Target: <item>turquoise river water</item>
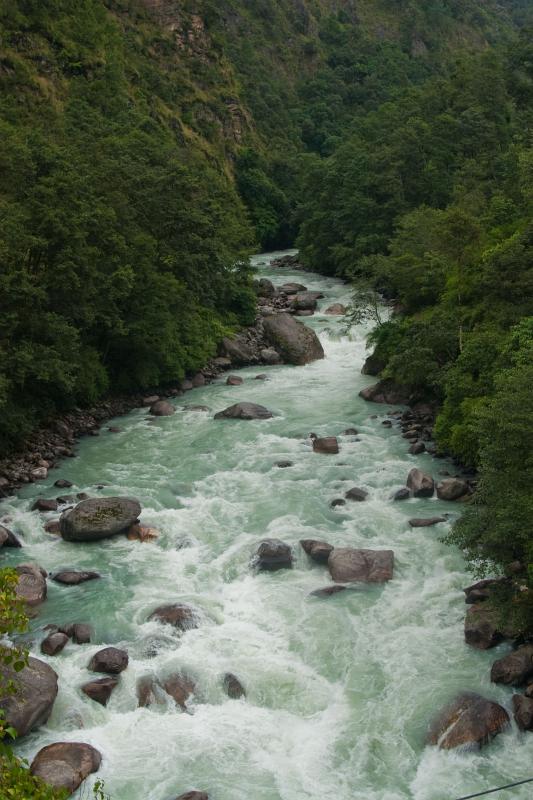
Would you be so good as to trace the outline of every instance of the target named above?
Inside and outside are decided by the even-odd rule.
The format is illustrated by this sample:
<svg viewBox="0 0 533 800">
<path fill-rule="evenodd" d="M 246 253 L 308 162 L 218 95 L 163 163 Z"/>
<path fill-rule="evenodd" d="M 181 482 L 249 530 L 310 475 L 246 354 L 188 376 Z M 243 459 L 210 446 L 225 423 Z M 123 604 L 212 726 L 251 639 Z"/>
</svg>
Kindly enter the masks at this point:
<svg viewBox="0 0 533 800">
<path fill-rule="evenodd" d="M 278 284 L 292 279 L 324 292 L 317 315 L 305 321 L 319 333 L 327 358 L 303 367 L 282 366 L 241 369 L 244 385 L 227 387 L 223 379 L 175 400 L 178 414 L 152 420 L 142 408 L 114 422 L 124 430 L 80 441 L 75 459 L 67 459 L 44 480 L 1 504 L 24 543 L 23 551 L 4 551 L 2 564 L 31 560 L 52 571 L 67 567 L 99 570 L 103 578 L 73 588 L 49 582 L 48 597 L 33 625 L 35 655 L 48 661 L 59 674 L 59 694 L 48 724 L 19 743 L 18 751 L 30 760 L 43 745 L 63 740 L 88 741 L 104 754 L 100 773 L 113 800 L 169 800 L 192 788 L 205 790 L 213 800 L 447 800 L 533 775 L 533 734 L 520 735 L 514 726 L 479 753 L 445 752 L 423 745 L 427 726 L 434 713 L 459 690 L 476 690 L 510 707 L 511 690 L 490 684 L 490 665 L 506 646 L 485 653 L 468 648 L 463 641 L 464 596 L 461 588 L 471 582 L 459 553 L 440 541 L 449 523 L 411 530 L 408 518 L 450 512 L 452 520 L 460 509 L 435 499 L 391 502 L 391 491 L 404 485 L 409 469 L 416 465 L 434 474 L 451 466 L 428 456 L 410 456 L 398 428 L 388 429 L 381 424 L 390 408 L 365 403 L 357 392 L 374 380 L 361 375 L 367 329 L 355 328 L 347 336 L 341 319 L 320 313 L 331 303 L 349 301 L 348 288 L 338 280 L 272 268 L 269 254 L 253 258 L 258 271 Z M 135 495 L 143 505 L 142 521 L 161 530 L 157 542 L 140 544 L 121 537 L 95 544 L 70 544 L 42 530 L 47 516 L 29 510 L 34 497 L 61 494 L 52 484 L 59 476 L 75 481 L 74 491 L 110 495 Z M 394 549 L 396 562 L 394 579 L 384 586 L 361 587 L 327 598 L 310 597 L 308 593 L 329 583 L 326 569 L 309 561 L 297 543 L 302 538 L 322 538 L 335 545 Z M 130 662 L 106 708 L 90 700 L 78 688 L 91 677 L 86 667 L 94 651 L 111 644 L 128 649 Z M 167 705 L 137 709 L 136 679 L 147 674 L 163 677 L 179 670 L 193 676 L 198 689 L 185 714 L 170 699 Z M 38 645 L 45 623 L 90 622 L 95 628 L 94 644 L 80 646 L 71 643 L 56 657 L 41 656 Z M 295 546 L 294 569 L 256 575 L 249 564 L 255 546 L 263 537 L 277 537 Z M 201 611 L 201 626 L 181 635 L 146 619 L 156 605 L 176 601 L 191 603 Z M 262 403 L 277 414 L 269 421 L 215 421 L 212 414 L 239 400 Z M 340 435 L 339 456 L 313 454 L 307 435 Z M 368 489 L 369 500 L 332 510 L 329 503 L 354 485 Z M 221 676 L 233 671 L 246 687 L 247 699 L 231 700 L 223 692 Z M 532 791 L 526 786 L 504 794 L 511 800 L 526 800 Z M 211 412 L 183 411 L 183 404 L 208 404 Z M 274 466 L 282 458 L 295 462 L 289 469 Z M 359 429 L 359 437 L 341 435 L 352 425 Z M 268 381 L 253 380 L 258 372 L 268 372 Z"/>
</svg>

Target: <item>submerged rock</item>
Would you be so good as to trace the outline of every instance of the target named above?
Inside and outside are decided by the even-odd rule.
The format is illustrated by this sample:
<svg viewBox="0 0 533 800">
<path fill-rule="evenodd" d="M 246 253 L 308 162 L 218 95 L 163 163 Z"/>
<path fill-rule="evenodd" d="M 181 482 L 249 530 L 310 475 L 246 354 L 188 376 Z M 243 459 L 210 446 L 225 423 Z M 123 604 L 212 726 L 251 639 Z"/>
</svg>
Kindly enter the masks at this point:
<svg viewBox="0 0 533 800">
<path fill-rule="evenodd" d="M 324 313 L 328 315 L 333 315 L 338 316 L 346 314 L 346 308 L 343 304 L 339 303 L 334 303 L 326 309 Z"/>
<path fill-rule="evenodd" d="M 392 550 L 377 550 L 346 548 L 334 548 L 328 559 L 328 567 L 333 580 L 340 583 L 345 583 L 355 581 L 360 581 L 368 583 L 379 583 L 391 580 L 393 576 L 394 554 Z"/>
<path fill-rule="evenodd" d="M 232 699 L 238 699 L 246 696 L 245 690 L 238 678 L 232 673 L 226 673 L 223 679 L 223 684 L 226 694 Z"/>
<path fill-rule="evenodd" d="M 67 570 L 57 573 L 51 577 L 53 581 L 66 585 L 78 585 L 81 583 L 97 579 L 101 577 L 99 573 L 90 571 L 83 571 Z"/>
<path fill-rule="evenodd" d="M 354 487 L 345 493 L 345 499 L 356 502 L 361 502 L 367 499 L 368 495 L 367 491 L 358 487 Z"/>
<path fill-rule="evenodd" d="M 409 525 L 414 528 L 427 527 L 435 525 L 442 522 L 447 522 L 446 517 L 433 517 L 429 518 L 413 518 L 409 520 Z"/>
<path fill-rule="evenodd" d="M 292 567 L 293 558 L 291 547 L 279 539 L 266 539 L 259 544 L 254 559 L 254 564 L 259 570 L 268 571 L 275 571 L 279 569 Z"/>
<path fill-rule="evenodd" d="M 463 692 L 443 710 L 433 723 L 427 738 L 427 743 L 431 745 L 437 745 L 442 749 L 450 749 L 461 746 L 475 746 L 480 747 L 487 743 L 495 736 L 507 728 L 509 724 L 509 716 L 503 707 L 477 694 L 469 692 Z"/>
<path fill-rule="evenodd" d="M 187 676 L 178 673 L 169 677 L 163 681 L 163 687 L 167 694 L 171 696 L 180 707 L 184 710 L 186 709 L 186 703 L 189 698 L 195 691 L 196 687 L 194 681 Z"/>
<path fill-rule="evenodd" d="M 59 742 L 42 748 L 33 761 L 30 768 L 31 773 L 56 789 L 66 789 L 70 795 L 77 789 L 88 775 L 98 770 L 101 763 L 101 753 L 89 744 L 73 742 Z"/>
<path fill-rule="evenodd" d="M 228 407 L 214 416 L 215 419 L 238 419 L 245 420 L 268 419 L 272 418 L 273 414 L 264 406 L 247 402 L 241 402 Z"/>
<path fill-rule="evenodd" d="M 64 540 L 73 542 L 96 541 L 127 531 L 137 519 L 141 512 L 140 503 L 134 499 L 123 497 L 110 497 L 108 498 L 98 498 L 81 501 L 74 509 L 64 512 L 60 519 L 60 526 L 61 534 Z"/>
<path fill-rule="evenodd" d="M 184 631 L 198 627 L 198 615 L 194 608 L 185 604 L 175 603 L 177 604 L 162 605 L 155 609 L 148 618 L 150 620 L 155 620 L 161 623 L 170 625 Z"/>
<path fill-rule="evenodd" d="M 337 584 L 335 585 L 327 586 L 310 592 L 310 596 L 323 597 L 328 597 L 334 595 L 349 588 L 343 585 Z"/>
<path fill-rule="evenodd" d="M 315 332 L 310 328 L 299 322 L 288 314 L 281 313 L 264 318 L 264 334 L 266 339 L 282 357 L 286 363 L 297 365 L 303 365 L 315 360 L 324 358 L 324 350 Z"/>
<path fill-rule="evenodd" d="M 506 656 L 494 662 L 491 671 L 491 681 L 507 685 L 518 686 L 524 685 L 533 675 L 533 645 L 529 644 L 519 648 Z"/>
<path fill-rule="evenodd" d="M 51 714 L 52 708 L 58 692 L 58 678 L 54 670 L 47 664 L 40 660 L 30 656 L 27 665 L 23 670 L 17 673 L 0 663 L 0 674 L 3 680 L 15 680 L 20 690 L 15 694 L 0 699 L 0 710 L 4 711 L 6 724 L 16 730 L 19 737 L 23 736 L 46 722 Z"/>
</svg>

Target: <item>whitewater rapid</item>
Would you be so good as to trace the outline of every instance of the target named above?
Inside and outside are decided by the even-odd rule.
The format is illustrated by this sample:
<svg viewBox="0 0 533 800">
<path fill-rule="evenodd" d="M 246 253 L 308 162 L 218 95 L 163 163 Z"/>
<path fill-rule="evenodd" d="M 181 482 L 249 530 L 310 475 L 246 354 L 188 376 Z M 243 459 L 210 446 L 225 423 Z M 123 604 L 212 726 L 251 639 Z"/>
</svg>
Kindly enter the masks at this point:
<svg viewBox="0 0 533 800">
<path fill-rule="evenodd" d="M 336 279 L 272 268 L 269 254 L 253 259 L 261 275 L 279 284 L 292 280 L 325 293 L 316 316 L 305 320 L 320 336 L 327 358 L 302 367 L 283 366 L 240 369 L 245 384 L 231 387 L 222 380 L 176 399 L 177 414 L 154 420 L 142 408 L 111 422 L 123 430 L 80 441 L 75 459 L 67 459 L 43 481 L 28 487 L 0 507 L 24 545 L 22 551 L 3 551 L 2 564 L 33 560 L 52 572 L 67 567 L 100 571 L 102 578 L 73 588 L 48 582 L 48 596 L 32 626 L 33 654 L 49 663 L 59 675 L 59 693 L 49 723 L 17 744 L 17 751 L 30 760 L 42 746 L 57 741 L 88 741 L 104 754 L 100 776 L 113 800 L 169 800 L 192 788 L 206 791 L 213 800 L 446 800 L 532 775 L 533 735 L 520 735 L 514 726 L 479 753 L 445 752 L 423 746 L 427 726 L 434 713 L 459 690 L 475 690 L 510 708 L 511 690 L 489 683 L 490 664 L 507 646 L 480 653 L 463 642 L 464 595 L 461 588 L 471 582 L 459 553 L 441 542 L 459 507 L 433 499 L 392 502 L 390 497 L 415 465 L 435 475 L 451 466 L 428 455 L 410 456 L 398 429 L 381 425 L 391 407 L 368 404 L 357 395 L 372 379 L 361 375 L 367 329 L 359 326 L 346 334 L 343 320 L 321 313 L 332 302 L 349 302 L 349 289 Z M 43 531 L 44 520 L 58 516 L 29 511 L 35 496 L 57 497 L 53 482 L 61 476 L 75 482 L 70 492 L 136 496 L 143 506 L 142 521 L 160 530 L 157 542 L 140 544 L 121 537 L 95 544 L 71 544 Z M 360 586 L 328 598 L 309 597 L 310 592 L 330 583 L 326 569 L 309 561 L 297 543 L 302 538 L 324 539 L 334 545 L 394 549 L 395 579 L 383 586 Z M 107 644 L 128 649 L 130 662 L 105 708 L 81 693 L 91 655 Z M 166 705 L 137 709 L 136 681 L 144 675 L 164 677 L 178 671 L 193 676 L 198 689 L 185 714 L 169 699 Z M 96 632 L 91 645 L 68 644 L 60 655 L 48 658 L 38 651 L 45 624 L 91 622 Z M 249 563 L 256 544 L 267 536 L 293 544 L 296 560 L 293 569 L 255 575 Z M 146 618 L 158 603 L 190 602 L 201 614 L 200 626 L 181 635 Z M 261 403 L 277 414 L 268 421 L 215 421 L 212 414 L 241 399 Z M 314 454 L 307 436 L 311 433 L 340 436 L 339 456 Z M 368 490 L 368 500 L 332 510 L 329 503 L 354 485 Z M 220 681 L 227 671 L 237 675 L 247 690 L 246 699 L 228 700 Z M 408 518 L 450 513 L 450 521 L 431 528 L 410 529 Z M 511 800 L 526 800 L 532 791 L 526 786 L 512 791 Z M 189 404 L 206 404 L 210 412 L 183 410 Z M 359 429 L 358 437 L 341 435 L 350 426 Z M 295 465 L 283 470 L 274 464 L 290 459 Z M 258 372 L 268 373 L 268 381 L 253 380 Z"/>
</svg>

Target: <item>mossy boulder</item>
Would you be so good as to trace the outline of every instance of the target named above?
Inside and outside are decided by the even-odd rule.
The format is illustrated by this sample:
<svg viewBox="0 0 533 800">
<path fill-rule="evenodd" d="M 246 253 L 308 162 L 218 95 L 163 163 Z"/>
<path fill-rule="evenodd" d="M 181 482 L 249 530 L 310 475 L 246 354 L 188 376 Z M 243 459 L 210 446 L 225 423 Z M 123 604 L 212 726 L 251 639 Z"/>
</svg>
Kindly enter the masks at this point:
<svg viewBox="0 0 533 800">
<path fill-rule="evenodd" d="M 110 497 L 85 500 L 77 504 L 75 508 L 62 514 L 60 521 L 60 531 L 64 540 L 76 542 L 101 540 L 126 531 L 135 523 L 141 512 L 141 505 L 136 499 L 121 497 Z"/>
</svg>

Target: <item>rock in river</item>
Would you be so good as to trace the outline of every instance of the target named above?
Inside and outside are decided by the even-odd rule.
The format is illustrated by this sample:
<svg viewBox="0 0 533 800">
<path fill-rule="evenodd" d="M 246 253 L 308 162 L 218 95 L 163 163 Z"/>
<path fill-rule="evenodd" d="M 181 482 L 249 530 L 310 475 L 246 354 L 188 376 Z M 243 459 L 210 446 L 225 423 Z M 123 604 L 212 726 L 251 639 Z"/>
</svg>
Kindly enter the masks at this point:
<svg viewBox="0 0 533 800">
<path fill-rule="evenodd" d="M 194 608 L 188 605 L 179 603 L 175 604 L 163 605 L 155 609 L 149 616 L 148 620 L 155 620 L 164 624 L 168 624 L 181 630 L 187 630 L 198 627 L 198 615 Z"/>
<path fill-rule="evenodd" d="M 118 685 L 119 679 L 112 677 L 106 677 L 94 680 L 84 684 L 81 688 L 84 693 L 90 698 L 101 705 L 106 706 L 115 687 Z"/>
<path fill-rule="evenodd" d="M 186 703 L 189 698 L 194 692 L 196 687 L 194 681 L 188 676 L 178 673 L 169 677 L 163 681 L 163 688 L 175 701 L 184 711 L 186 708 Z"/>
<path fill-rule="evenodd" d="M 20 688 L 17 694 L 0 699 L 0 708 L 5 714 L 7 725 L 12 726 L 17 732 L 19 736 L 23 736 L 46 722 L 50 715 L 58 691 L 57 676 L 54 670 L 44 662 L 30 656 L 27 666 L 20 672 L 16 673 L 4 666 L 0 665 L 0 673 L 5 680 L 16 680 Z"/>
<path fill-rule="evenodd" d="M 426 474 L 421 470 L 417 468 L 414 468 L 409 472 L 406 484 L 408 488 L 412 491 L 414 497 L 432 497 L 434 490 L 434 481 L 432 477 Z"/>
<path fill-rule="evenodd" d="M 533 699 L 524 696 L 516 693 L 512 698 L 513 708 L 513 715 L 519 729 L 523 731 L 527 730 L 529 731 L 533 730 Z"/>
<path fill-rule="evenodd" d="M 224 689 L 229 698 L 236 699 L 247 696 L 245 690 L 238 678 L 232 673 L 226 673 L 223 679 Z"/>
<path fill-rule="evenodd" d="M 25 602 L 27 606 L 32 607 L 40 605 L 46 598 L 47 594 L 46 573 L 42 568 L 37 565 L 28 563 L 18 565 L 15 569 L 19 576 L 16 591 L 17 596 Z"/>
<path fill-rule="evenodd" d="M 312 439 L 313 443 L 313 451 L 318 453 L 331 454 L 339 454 L 339 448 L 338 441 L 336 437 L 316 437 Z"/>
<path fill-rule="evenodd" d="M 438 498 L 442 500 L 453 501 L 462 497 L 469 492 L 468 484 L 463 480 L 456 478 L 448 478 L 437 484 L 436 489 Z"/>
<path fill-rule="evenodd" d="M 368 492 L 365 490 L 358 487 L 353 487 L 345 493 L 345 499 L 356 502 L 361 502 L 365 500 L 368 496 Z"/>
<path fill-rule="evenodd" d="M 519 686 L 524 685 L 533 675 L 533 645 L 529 644 L 521 647 L 500 659 L 494 662 L 491 671 L 491 681 L 508 685 Z"/>
<path fill-rule="evenodd" d="M 239 419 L 244 420 L 269 419 L 274 416 L 265 406 L 247 402 L 240 402 L 229 407 L 214 415 L 214 419 Z"/>
<path fill-rule="evenodd" d="M 61 584 L 68 585 L 77 585 L 84 582 L 93 580 L 101 577 L 99 573 L 91 571 L 86 571 L 66 570 L 55 574 L 52 576 L 52 580 Z"/>
<path fill-rule="evenodd" d="M 431 517 L 429 518 L 410 518 L 409 523 L 410 527 L 416 528 L 423 527 L 427 527 L 435 525 L 442 522 L 447 522 L 446 517 Z"/>
<path fill-rule="evenodd" d="M 443 710 L 433 723 L 427 738 L 427 744 L 437 745 L 442 749 L 450 749 L 460 746 L 475 746 L 480 747 L 488 742 L 509 725 L 509 716 L 502 706 L 474 693 L 468 692 L 463 692 L 450 704 Z"/>
<path fill-rule="evenodd" d="M 280 354 L 286 363 L 297 365 L 303 365 L 315 360 L 324 358 L 324 351 L 315 331 L 301 323 L 288 314 L 280 313 L 264 318 L 264 334 L 266 339 Z"/>
<path fill-rule="evenodd" d="M 327 564 L 330 553 L 334 550 L 333 546 L 326 542 L 319 540 L 307 539 L 305 540 L 300 540 L 300 544 L 308 556 L 317 563 Z"/>
<path fill-rule="evenodd" d="M 56 789 L 65 789 L 70 795 L 77 789 L 86 777 L 99 769 L 101 762 L 101 753 L 89 744 L 73 742 L 59 742 L 47 746 L 41 749 L 33 761 L 30 769 L 31 773 Z"/>
<path fill-rule="evenodd" d="M 149 408 L 149 413 L 154 416 L 170 416 L 174 414 L 176 410 L 172 404 L 167 401 L 162 400 L 158 400 Z"/>
<path fill-rule="evenodd" d="M 284 568 L 291 568 L 293 559 L 291 547 L 279 539 L 266 539 L 259 544 L 254 559 L 254 564 L 259 570 L 270 571 L 275 571 Z"/>
<path fill-rule="evenodd" d="M 41 652 L 46 655 L 53 656 L 62 651 L 70 638 L 63 632 L 58 631 L 50 634 L 41 642 Z"/>
<path fill-rule="evenodd" d="M 89 670 L 95 672 L 101 672 L 109 674 L 118 674 L 127 668 L 129 659 L 128 654 L 126 651 L 113 647 L 107 647 L 97 652 L 91 659 L 88 666 Z"/>
<path fill-rule="evenodd" d="M 381 583 L 389 580 L 393 577 L 394 553 L 390 550 L 377 550 L 346 548 L 334 548 L 328 559 L 328 567 L 334 582 L 345 583 L 355 581 L 360 581 L 368 583 Z"/>
<path fill-rule="evenodd" d="M 126 531 L 137 519 L 141 512 L 141 506 L 137 500 L 123 497 L 111 497 L 85 500 L 77 504 L 75 508 L 62 514 L 60 521 L 61 534 L 64 540 L 77 542 L 88 541 L 97 541 Z"/>
</svg>

